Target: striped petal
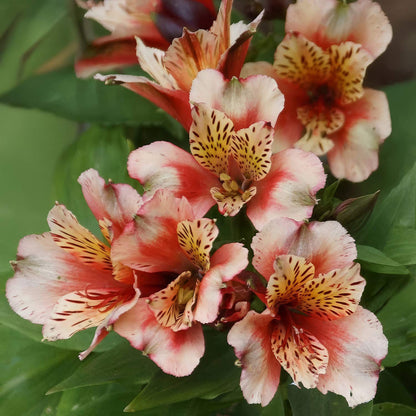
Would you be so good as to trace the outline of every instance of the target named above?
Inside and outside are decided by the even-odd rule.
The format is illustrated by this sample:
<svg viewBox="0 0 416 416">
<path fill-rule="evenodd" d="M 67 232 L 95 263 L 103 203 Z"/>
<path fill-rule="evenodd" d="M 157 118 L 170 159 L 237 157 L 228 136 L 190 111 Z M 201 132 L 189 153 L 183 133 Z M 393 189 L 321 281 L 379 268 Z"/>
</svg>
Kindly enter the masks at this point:
<svg viewBox="0 0 416 416">
<path fill-rule="evenodd" d="M 274 65 L 278 78 L 300 86 L 306 90 L 318 83 L 324 83 L 330 75 L 331 71 L 331 67 L 329 55 L 318 46 L 301 35 L 296 33 L 286 35 L 285 39 L 280 43 L 276 50 Z"/>
<path fill-rule="evenodd" d="M 89 266 L 105 272 L 112 273 L 112 264 L 110 256 L 110 249 L 100 241 L 89 231 L 80 225 L 74 215 L 62 205 L 56 205 L 50 212 L 48 216 L 48 221 L 51 231 L 51 236 L 57 245 L 69 253 L 75 256 L 82 262 Z"/>
<path fill-rule="evenodd" d="M 266 176 L 270 169 L 271 165 L 273 135 L 273 130 L 270 125 L 261 121 L 252 125 L 248 128 L 242 129 L 234 134 L 231 146 L 232 154 L 246 180 L 257 181 L 262 179 Z"/>
<path fill-rule="evenodd" d="M 299 327 L 285 324 L 279 321 L 275 321 L 273 331 L 271 337 L 271 348 L 277 360 L 289 374 L 296 385 L 301 382 L 305 388 L 312 388 L 316 387 L 318 383 L 319 375 L 325 373 L 328 363 L 329 356 L 327 350 L 313 334 Z"/>
<path fill-rule="evenodd" d="M 180 222 L 177 227 L 178 241 L 181 248 L 191 262 L 199 268 L 203 273 L 210 269 L 210 250 L 211 252 L 213 242 L 218 235 L 219 231 L 214 220 L 204 218 L 196 220 Z"/>
<path fill-rule="evenodd" d="M 190 142 L 191 152 L 195 159 L 202 167 L 219 176 L 223 173 L 228 173 L 228 160 L 231 153 L 231 143 L 233 131 L 233 123 L 224 113 L 210 108 L 204 104 L 197 104 L 192 110 L 193 122 L 190 131 Z"/>
</svg>

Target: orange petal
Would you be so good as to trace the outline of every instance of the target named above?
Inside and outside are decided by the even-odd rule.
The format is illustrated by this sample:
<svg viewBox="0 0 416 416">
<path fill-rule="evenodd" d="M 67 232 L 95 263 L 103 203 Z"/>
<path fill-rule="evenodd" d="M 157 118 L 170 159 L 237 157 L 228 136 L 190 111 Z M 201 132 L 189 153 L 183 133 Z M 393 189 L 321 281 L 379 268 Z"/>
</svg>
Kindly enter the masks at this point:
<svg viewBox="0 0 416 416">
<path fill-rule="evenodd" d="M 164 64 L 167 70 L 175 79 L 180 89 L 186 91 L 190 91 L 193 81 L 196 77 L 199 71 L 209 68 L 216 68 L 219 59 L 216 53 L 217 38 L 210 32 L 201 29 L 195 32 L 191 32 L 185 28 L 184 29 L 182 37 L 174 39 L 171 45 L 166 52 L 164 59 Z"/>
<path fill-rule="evenodd" d="M 314 265 L 303 258 L 293 255 L 281 255 L 276 258 L 274 265 L 275 273 L 271 275 L 267 287 L 266 298 L 268 308 L 273 311 L 282 304 L 290 304 L 295 307 L 298 301 L 298 298 L 303 286 L 314 278 L 315 272 Z"/>
</svg>

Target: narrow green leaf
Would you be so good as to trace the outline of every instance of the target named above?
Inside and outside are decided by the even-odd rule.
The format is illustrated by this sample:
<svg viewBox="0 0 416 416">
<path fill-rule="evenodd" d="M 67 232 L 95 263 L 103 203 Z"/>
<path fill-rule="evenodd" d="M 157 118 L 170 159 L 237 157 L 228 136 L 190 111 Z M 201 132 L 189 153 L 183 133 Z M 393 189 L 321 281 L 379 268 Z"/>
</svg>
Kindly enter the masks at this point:
<svg viewBox="0 0 416 416">
<path fill-rule="evenodd" d="M 134 125 L 158 123 L 162 123 L 167 120 L 167 116 L 162 110 L 158 110 L 156 106 L 138 95 L 118 85 L 114 86 L 108 86 L 101 82 L 93 79 L 83 80 L 77 79 L 72 68 L 65 69 L 36 76 L 26 80 L 11 90 L 0 96 L 0 102 L 14 106 L 28 108 L 36 108 L 46 111 L 80 122 L 98 123 L 107 125 L 122 124 Z"/>
<path fill-rule="evenodd" d="M 288 397 L 291 405 L 293 416 L 310 416 L 314 415 L 325 416 L 372 416 L 372 402 L 359 405 L 353 409 L 349 407 L 344 397 L 334 394 L 330 392 L 324 395 L 315 389 L 296 388 L 298 387 L 291 385 L 288 388 Z"/>
<path fill-rule="evenodd" d="M 416 408 L 407 406 L 401 404 L 393 403 L 387 403 L 389 402 L 384 403 L 374 404 L 372 416 L 416 416 Z"/>
<path fill-rule="evenodd" d="M 183 401 L 195 398 L 214 398 L 222 394 L 233 390 L 238 389 L 240 373 L 240 369 L 234 365 L 235 358 L 230 348 L 226 343 L 224 334 L 206 331 L 206 341 L 207 345 L 206 352 L 199 365 L 190 376 L 177 378 L 160 372 L 155 374 L 148 384 L 134 399 L 126 408 L 125 411 L 129 412 L 153 408 L 159 406 Z"/>
<path fill-rule="evenodd" d="M 416 359 L 416 280 L 412 276 L 412 280 L 398 293 L 393 297 L 390 300 L 378 315 L 383 327 L 384 332 L 389 341 L 389 349 L 387 357 L 383 360 L 383 365 L 387 367 L 393 367 L 401 362 Z"/>
<path fill-rule="evenodd" d="M 146 357 L 139 351 L 134 349 L 126 342 L 106 352 L 98 354 L 94 354 L 86 359 L 72 375 L 49 390 L 48 394 L 80 387 L 104 384 L 119 380 L 130 379 L 133 384 L 143 384 L 147 383 L 158 369 L 156 365 L 147 357 Z"/>
<path fill-rule="evenodd" d="M 407 275 L 409 272 L 407 268 L 393 260 L 387 256 L 381 251 L 369 246 L 358 245 L 357 248 L 358 253 L 357 256 L 358 261 L 366 268 L 377 273 L 385 274 L 400 275 Z"/>
</svg>

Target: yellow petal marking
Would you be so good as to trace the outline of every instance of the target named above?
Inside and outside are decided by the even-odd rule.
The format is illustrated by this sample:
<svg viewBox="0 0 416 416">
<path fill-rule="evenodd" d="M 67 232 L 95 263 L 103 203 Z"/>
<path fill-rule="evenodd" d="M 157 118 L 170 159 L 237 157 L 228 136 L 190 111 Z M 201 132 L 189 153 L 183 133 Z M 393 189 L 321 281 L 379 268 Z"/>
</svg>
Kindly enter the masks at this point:
<svg viewBox="0 0 416 416">
<path fill-rule="evenodd" d="M 306 128 L 306 132 L 302 138 L 296 142 L 295 147 L 307 151 L 311 152 L 319 156 L 326 154 L 334 145 L 334 142 L 328 136 L 340 129 L 344 124 L 345 118 L 344 113 L 336 108 L 332 108 L 328 109 L 324 108 L 318 109 L 312 105 L 310 106 L 304 106 L 297 109 L 297 116 L 298 118 Z"/>
<path fill-rule="evenodd" d="M 276 50 L 275 56 L 274 67 L 279 78 L 292 82 L 307 90 L 317 84 L 324 83 L 330 74 L 330 64 L 329 55 L 319 47 L 299 34 L 295 33 L 286 36 Z"/>
<path fill-rule="evenodd" d="M 218 175 L 228 172 L 228 160 L 231 153 L 231 145 L 232 135 L 234 130 L 232 121 L 221 112 L 210 108 L 203 104 L 196 105 L 192 111 L 193 122 L 190 129 L 190 146 L 192 155 L 201 166 Z"/>
<path fill-rule="evenodd" d="M 58 205 L 53 208 L 49 217 L 49 222 L 51 231 L 51 235 L 57 245 L 66 251 L 77 257 L 81 262 L 107 272 L 112 272 L 112 265 L 110 255 L 110 248 L 97 239 L 91 232 L 79 224 L 75 216 L 69 211 L 61 205 Z"/>
<path fill-rule="evenodd" d="M 270 125 L 263 122 L 257 122 L 248 128 L 242 129 L 234 134 L 231 147 L 233 156 L 238 164 L 245 179 L 250 180 L 257 181 L 264 178 L 270 170 L 272 153 L 273 131 Z"/>
<path fill-rule="evenodd" d="M 343 269 L 338 269 L 326 274 L 322 274 L 306 282 L 303 286 L 296 309 L 308 315 L 327 320 L 332 320 L 352 314 L 356 309 L 359 303 L 365 285 L 365 281 L 360 275 L 360 264 L 355 264 Z"/>
<path fill-rule="evenodd" d="M 303 258 L 293 255 L 282 255 L 277 257 L 274 263 L 275 272 L 271 275 L 267 285 L 266 296 L 267 305 L 270 310 L 277 314 L 279 306 L 284 305 L 289 305 L 295 308 L 298 303 L 302 288 L 306 283 L 314 278 L 315 272 L 314 265 Z"/>
<path fill-rule="evenodd" d="M 203 273 L 210 269 L 210 250 L 211 252 L 213 242 L 218 235 L 219 232 L 214 220 L 205 218 L 191 221 L 183 221 L 178 224 L 177 229 L 178 241 L 181 248 L 191 262 L 199 268 Z"/>
<path fill-rule="evenodd" d="M 192 326 L 193 320 L 193 307 L 195 304 L 199 286 L 199 280 L 189 271 L 185 271 L 180 275 L 164 289 L 150 296 L 149 306 L 153 311 L 158 322 L 162 325 L 176 331 L 182 330 Z"/>
<path fill-rule="evenodd" d="M 362 97 L 364 93 L 363 86 L 362 86 L 367 66 L 371 63 L 372 59 L 370 55 L 358 44 L 351 42 L 345 42 L 338 45 L 332 45 L 329 49 L 329 53 L 332 75 L 329 80 L 328 84 L 336 101 L 343 105 L 351 103 L 356 101 Z"/>
</svg>

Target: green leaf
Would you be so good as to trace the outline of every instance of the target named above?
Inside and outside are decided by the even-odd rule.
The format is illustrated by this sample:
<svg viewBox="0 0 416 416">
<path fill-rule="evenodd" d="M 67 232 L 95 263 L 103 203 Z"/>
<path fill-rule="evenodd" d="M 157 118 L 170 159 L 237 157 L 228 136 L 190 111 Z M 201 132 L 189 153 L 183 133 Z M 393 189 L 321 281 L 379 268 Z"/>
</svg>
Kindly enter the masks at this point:
<svg viewBox="0 0 416 416">
<path fill-rule="evenodd" d="M 400 275 L 407 275 L 409 272 L 407 268 L 393 260 L 387 256 L 381 251 L 369 246 L 358 245 L 357 248 L 358 253 L 357 256 L 358 261 L 367 269 L 373 271 L 377 273 L 385 274 Z"/>
<path fill-rule="evenodd" d="M 79 363 L 78 359 L 70 352 L 34 342 L 10 329 L 0 325 L 0 334 L 2 341 L 0 345 L 0 366 L 2 370 L 0 374 L 0 414 L 5 415 L 34 416 L 47 415 L 50 408 L 59 398 L 48 398 L 44 393 L 59 381 L 59 379 L 68 375 L 76 368 Z"/>
<path fill-rule="evenodd" d="M 285 412 L 283 399 L 281 394 L 279 390 L 278 390 L 271 402 L 267 406 L 263 408 L 260 414 L 260 416 L 285 416 Z"/>
<path fill-rule="evenodd" d="M 400 404 L 394 403 L 385 403 L 374 404 L 372 416 L 416 416 L 416 408 L 407 406 Z"/>
<path fill-rule="evenodd" d="M 416 265 L 416 229 L 412 228 L 398 227 L 394 227 L 390 233 L 383 251 L 390 257 L 394 260 L 404 265 Z"/>
<path fill-rule="evenodd" d="M 125 379 L 130 379 L 133 384 L 146 384 L 158 369 L 156 365 L 147 357 L 137 350 L 132 347 L 126 342 L 107 352 L 98 354 L 94 354 L 86 359 L 72 375 L 49 390 L 48 394 L 80 387 L 104 384 Z"/>
<path fill-rule="evenodd" d="M 0 96 L 0 102 L 10 105 L 27 108 L 36 108 L 46 111 L 80 122 L 98 123 L 108 125 L 115 125 L 120 124 L 135 125 L 161 123 L 166 122 L 168 116 L 154 105 L 140 96 L 118 85 L 114 86 L 108 86 L 101 82 L 93 79 L 83 80 L 76 78 L 72 68 L 65 69 L 36 76 L 26 80 L 11 90 Z"/>
<path fill-rule="evenodd" d="M 392 229 L 397 226 L 402 227 L 415 228 L 416 222 L 416 162 L 409 171 L 402 179 L 396 187 L 385 197 L 380 196 L 380 201 L 376 206 L 371 217 L 360 235 L 360 241 L 364 241 L 367 244 L 381 249 L 385 244 Z"/>
<path fill-rule="evenodd" d="M 119 127 L 106 128 L 98 126 L 92 126 L 81 135 L 66 151 L 62 157 L 55 173 L 54 188 L 55 199 L 64 204 L 73 212 L 84 226 L 100 235 L 97 222 L 87 205 L 82 193 L 81 187 L 77 181 L 80 174 L 90 168 L 95 168 L 105 180 L 111 179 L 114 183 L 128 183 L 132 185 L 140 185 L 137 181 L 132 180 L 127 174 L 127 159 L 132 147 L 124 135 L 123 129 Z"/>
<path fill-rule="evenodd" d="M 416 359 L 416 280 L 412 276 L 412 280 L 398 293 L 393 297 L 390 300 L 377 316 L 382 323 L 384 332 L 389 341 L 389 349 L 387 357 L 383 360 L 383 365 L 387 367 L 395 366 L 401 362 Z"/>
<path fill-rule="evenodd" d="M 402 381 L 403 375 L 400 375 L 400 369 L 394 368 L 387 368 L 381 371 L 377 387 L 377 392 L 374 401 L 378 403 L 386 401 L 408 405 L 414 405 L 415 401 L 411 393 L 412 389 L 409 392 L 406 386 Z M 409 372 L 406 368 L 406 377 L 408 378 Z M 407 368 L 409 363 L 405 363 Z M 412 382 L 412 387 L 415 385 Z"/>
<path fill-rule="evenodd" d="M 288 396 L 292 409 L 293 416 L 309 416 L 313 415 L 326 416 L 372 416 L 372 402 L 359 405 L 353 409 L 349 407 L 344 397 L 334 394 L 330 392 L 324 395 L 315 389 L 300 389 L 292 385 L 288 385 Z"/>
<path fill-rule="evenodd" d="M 155 374 L 148 384 L 134 399 L 124 410 L 129 412 L 154 408 L 154 407 L 189 400 L 195 398 L 214 398 L 222 394 L 239 388 L 240 369 L 234 365 L 235 358 L 225 340 L 224 334 L 206 331 L 206 340 L 207 346 L 205 354 L 199 365 L 190 376 L 177 378 L 160 372 Z"/>
</svg>

